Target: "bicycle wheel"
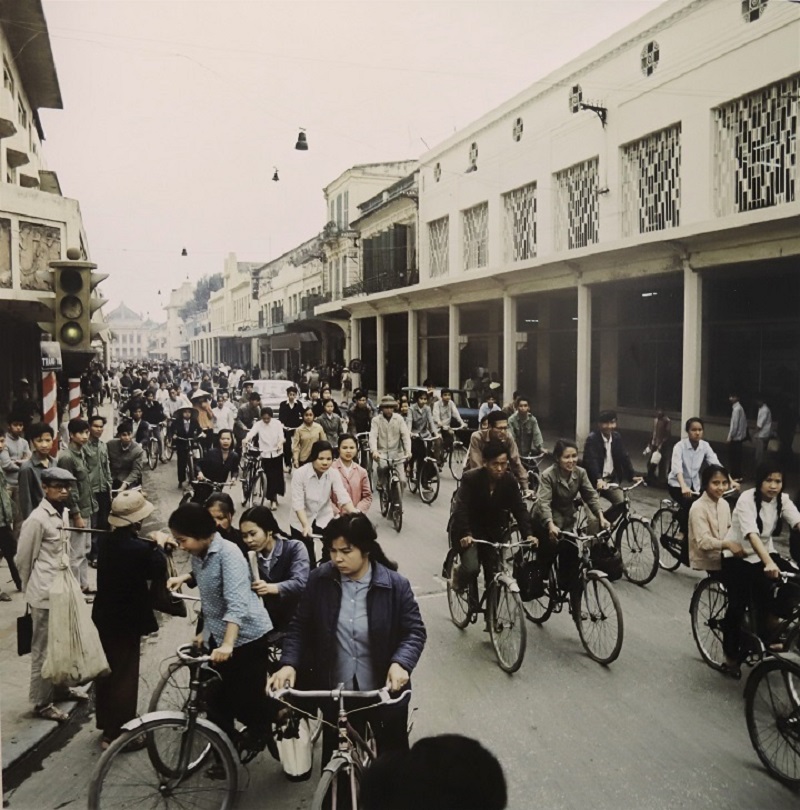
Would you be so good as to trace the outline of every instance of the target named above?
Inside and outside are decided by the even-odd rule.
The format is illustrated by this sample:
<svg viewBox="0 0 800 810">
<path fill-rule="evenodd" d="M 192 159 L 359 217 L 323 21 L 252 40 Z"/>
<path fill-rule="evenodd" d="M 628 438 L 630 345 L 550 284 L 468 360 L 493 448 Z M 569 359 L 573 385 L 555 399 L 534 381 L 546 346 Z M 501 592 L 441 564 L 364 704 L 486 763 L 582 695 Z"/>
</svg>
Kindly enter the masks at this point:
<svg viewBox="0 0 800 810">
<path fill-rule="evenodd" d="M 155 438 L 150 438 L 147 443 L 147 459 L 150 470 L 155 470 L 158 464 L 159 454 L 159 441 Z"/>
<path fill-rule="evenodd" d="M 399 481 L 393 481 L 390 485 L 390 505 L 389 509 L 395 531 L 399 533 L 401 531 L 403 522 L 403 510 L 401 486 Z"/>
<path fill-rule="evenodd" d="M 174 449 L 173 440 L 170 435 L 165 435 L 164 440 L 164 445 L 161 460 L 165 463 L 171 460 L 173 455 Z"/>
<path fill-rule="evenodd" d="M 195 480 L 196 475 L 195 470 L 195 461 L 192 453 L 190 452 L 187 457 L 186 466 L 187 480 L 191 482 Z"/>
<path fill-rule="evenodd" d="M 333 759 L 323 769 L 312 799 L 311 810 L 332 809 L 346 807 L 357 808 L 361 768 L 356 760 L 349 760 L 342 756 L 334 755 Z"/>
<path fill-rule="evenodd" d="M 447 582 L 447 599 L 452 622 L 460 629 L 464 629 L 470 622 L 471 618 L 471 614 L 468 590 L 467 589 L 460 591 L 453 586 L 454 579 L 456 572 L 460 566 L 460 557 L 457 552 L 451 550 L 450 572 Z"/>
<path fill-rule="evenodd" d="M 267 484 L 266 473 L 261 470 L 256 478 L 249 496 L 249 506 L 263 505 L 267 496 Z"/>
<path fill-rule="evenodd" d="M 727 606 L 727 593 L 724 585 L 718 580 L 708 577 L 700 582 L 694 590 L 690 604 L 690 610 L 692 633 L 699 652 L 705 663 L 719 671 L 725 660 L 722 643 L 722 628 Z"/>
<path fill-rule="evenodd" d="M 435 501 L 439 493 L 440 481 L 437 467 L 434 462 L 425 460 L 420 468 L 419 481 L 419 491 L 420 497 L 424 503 L 431 504 Z"/>
<path fill-rule="evenodd" d="M 190 668 L 178 660 L 173 660 L 161 675 L 151 696 L 147 709 L 148 713 L 159 711 L 183 711 L 189 695 L 191 672 Z"/>
<path fill-rule="evenodd" d="M 198 720 L 192 731 L 187 730 L 186 717 L 175 717 L 147 720 L 119 736 L 100 757 L 90 782 L 88 810 L 117 810 L 128 807 L 186 807 L 228 810 L 233 807 L 236 796 L 238 777 L 234 751 L 229 740 L 207 721 Z M 143 735 L 147 743 L 137 750 L 134 745 Z M 213 766 L 216 772 L 212 779 L 206 771 Z"/>
<path fill-rule="evenodd" d="M 590 577 L 583 585 L 579 608 L 576 612 L 575 619 L 581 641 L 586 651 L 593 660 L 605 665 L 615 661 L 620 653 L 623 641 L 623 620 L 621 607 L 614 589 L 605 577 Z"/>
<path fill-rule="evenodd" d="M 659 546 L 652 528 L 642 519 L 635 517 L 631 517 L 619 527 L 616 538 L 616 548 L 620 552 L 625 576 L 630 582 L 642 586 L 646 585 L 656 576 L 659 566 Z"/>
<path fill-rule="evenodd" d="M 791 685 L 800 679 L 800 657 L 790 656 L 766 659 L 755 668 L 748 679 L 745 691 L 745 710 L 748 732 L 753 746 L 761 761 L 770 773 L 786 784 L 794 788 L 800 787 L 800 705 Z"/>
<path fill-rule="evenodd" d="M 411 474 L 407 475 L 409 492 L 413 494 L 417 492 L 418 487 L 419 469 L 416 462 L 413 469 L 413 475 Z"/>
<path fill-rule="evenodd" d="M 505 582 L 497 582 L 492 585 L 488 601 L 490 606 L 489 625 L 490 637 L 500 668 L 509 673 L 516 672 L 522 664 L 526 647 L 527 631 L 522 604 L 518 593 L 513 592 Z"/>
<path fill-rule="evenodd" d="M 663 507 L 654 514 L 652 521 L 652 526 L 657 542 L 666 551 L 659 554 L 659 566 L 668 571 L 675 571 L 680 565 L 680 561 L 665 543 L 664 538 L 674 538 L 680 530 L 676 515 L 673 509 L 668 507 Z"/>
<path fill-rule="evenodd" d="M 467 454 L 467 449 L 463 443 L 456 441 L 453 445 L 449 457 L 449 468 L 452 476 L 456 481 L 460 481 L 462 477 Z"/>
</svg>

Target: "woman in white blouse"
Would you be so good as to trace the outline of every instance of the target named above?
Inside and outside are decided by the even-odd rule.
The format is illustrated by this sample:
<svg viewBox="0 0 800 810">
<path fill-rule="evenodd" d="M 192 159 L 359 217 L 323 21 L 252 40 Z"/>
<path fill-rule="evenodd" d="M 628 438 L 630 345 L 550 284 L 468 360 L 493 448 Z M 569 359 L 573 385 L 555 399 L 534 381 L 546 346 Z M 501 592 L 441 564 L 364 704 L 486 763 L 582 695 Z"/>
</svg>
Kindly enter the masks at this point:
<svg viewBox="0 0 800 810">
<path fill-rule="evenodd" d="M 332 445 L 326 441 L 317 441 L 312 445 L 308 462 L 293 472 L 291 484 L 291 516 L 290 520 L 291 536 L 304 542 L 308 551 L 311 569 L 317 566 L 312 534 L 321 534 L 323 530 L 334 517 L 334 510 L 331 498 L 333 493 L 342 513 L 350 513 L 358 511 L 355 507 L 339 473 L 331 468 L 333 457 Z"/>
<path fill-rule="evenodd" d="M 266 475 L 267 481 L 267 498 L 270 502 L 270 508 L 274 511 L 277 507 L 277 498 L 285 493 L 285 487 L 282 460 L 284 441 L 284 434 L 283 425 L 278 419 L 273 417 L 273 409 L 267 406 L 261 408 L 261 420 L 254 423 L 246 435 L 243 442 L 245 447 L 257 436 L 260 451 L 262 467 Z"/>
<path fill-rule="evenodd" d="M 745 556 L 726 558 L 723 563 L 723 573 L 728 593 L 729 606 L 725 621 L 727 634 L 737 645 L 738 654 L 739 629 L 745 612 L 751 601 L 758 614 L 759 633 L 775 651 L 781 650 L 781 640 L 773 636 L 781 617 L 788 617 L 791 607 L 793 586 L 782 585 L 774 592 L 774 587 L 781 571 L 798 572 L 797 566 L 777 554 L 773 538 L 780 535 L 784 521 L 792 528 L 800 527 L 800 513 L 789 497 L 783 493 L 783 471 L 774 464 L 764 463 L 757 472 L 755 489 L 744 491 L 736 504 L 727 538 L 741 544 Z"/>
</svg>

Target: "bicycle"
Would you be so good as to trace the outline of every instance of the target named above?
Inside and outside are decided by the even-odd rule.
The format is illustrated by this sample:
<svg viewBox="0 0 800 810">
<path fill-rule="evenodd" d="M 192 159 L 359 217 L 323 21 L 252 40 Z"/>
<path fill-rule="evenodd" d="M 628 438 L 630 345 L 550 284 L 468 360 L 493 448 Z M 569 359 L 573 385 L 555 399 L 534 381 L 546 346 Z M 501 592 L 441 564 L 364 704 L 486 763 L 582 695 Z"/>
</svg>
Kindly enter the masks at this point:
<svg viewBox="0 0 800 810">
<path fill-rule="evenodd" d="M 151 471 L 155 470 L 158 464 L 159 459 L 161 455 L 161 445 L 159 440 L 154 434 L 154 429 L 156 426 L 147 422 L 147 437 L 142 443 L 143 448 L 147 459 L 147 464 Z"/>
<path fill-rule="evenodd" d="M 520 456 L 520 460 L 528 475 L 528 490 L 534 494 L 538 493 L 541 477 L 542 470 L 541 461 L 547 457 L 547 453 L 544 451 L 538 454 L 532 454 Z"/>
<path fill-rule="evenodd" d="M 396 533 L 401 531 L 403 520 L 402 485 L 397 468 L 404 463 L 402 458 L 396 457 L 386 459 L 388 470 L 386 485 L 378 488 L 381 515 L 392 521 Z"/>
<path fill-rule="evenodd" d="M 197 438 L 189 438 L 178 436 L 173 436 L 173 441 L 184 442 L 188 443 L 189 450 L 186 462 L 186 479 L 191 481 L 196 479 L 197 472 L 199 472 L 199 463 L 204 455 L 204 450 L 202 445 Z"/>
<path fill-rule="evenodd" d="M 688 539 L 681 527 L 679 518 L 681 507 L 676 501 L 671 498 L 661 500 L 661 507 L 654 513 L 651 523 L 657 541 L 668 554 L 659 554 L 659 564 L 661 568 L 671 572 L 677 570 L 681 564 L 689 566 L 688 547 Z M 732 488 L 723 493 L 723 497 L 727 499 L 738 493 L 738 489 Z M 694 498 L 699 497 L 699 493 L 693 491 Z"/>
<path fill-rule="evenodd" d="M 727 590 L 718 573 L 711 571 L 695 586 L 690 603 L 690 614 L 693 638 L 704 662 L 713 669 L 722 671 L 725 663 L 722 642 L 724 622 L 728 604 Z M 762 661 L 768 652 L 756 629 L 756 611 L 749 605 L 740 633 L 742 662 L 752 666 Z M 785 639 L 785 649 L 800 654 L 800 601 L 797 601 L 789 617 L 784 618 L 779 624 L 774 636 Z M 797 576 L 790 572 L 780 571 L 778 580 L 800 588 Z"/>
<path fill-rule="evenodd" d="M 422 501 L 429 505 L 435 501 L 439 492 L 440 482 L 436 460 L 430 451 L 434 438 L 414 437 L 424 444 L 425 451 L 423 458 L 414 460 L 412 455 L 412 474 L 408 476 L 409 490 L 413 493 L 418 493 Z"/>
<path fill-rule="evenodd" d="M 558 536 L 560 541 L 570 542 L 578 548 L 578 568 L 579 598 L 574 605 L 570 595 L 570 582 L 559 584 L 558 569 L 558 556 L 554 561 L 542 594 L 524 602 L 523 607 L 526 617 L 535 624 L 544 624 L 554 612 L 560 613 L 565 603 L 574 620 L 583 646 L 589 656 L 598 663 L 608 665 L 617 659 L 621 651 L 624 635 L 623 615 L 620 603 L 611 583 L 609 571 L 615 576 L 613 557 L 609 557 L 611 534 L 607 529 L 595 536 L 561 530 Z M 531 550 L 518 562 L 523 563 L 536 563 Z"/>
<path fill-rule="evenodd" d="M 465 589 L 456 589 L 457 573 L 461 565 L 461 556 L 458 550 L 451 548 L 445 563 L 448 605 L 452 622 L 460 629 L 464 629 L 470 624 L 476 622 L 479 614 L 485 614 L 492 644 L 499 666 L 508 673 L 516 672 L 521 666 L 526 649 L 527 631 L 519 586 L 513 575 L 513 561 L 515 550 L 531 546 L 527 541 L 513 539 L 519 531 L 513 525 L 506 530 L 502 542 L 494 542 L 473 538 L 473 543 L 487 546 L 495 550 L 489 572 L 490 578 L 479 600 L 477 593 L 477 581 Z"/>
<path fill-rule="evenodd" d="M 248 445 L 244 453 L 244 458 L 241 468 L 240 480 L 242 484 L 242 505 L 256 506 L 265 503 L 267 492 L 267 483 L 266 474 L 263 470 L 260 461 L 260 451 Z"/>
<path fill-rule="evenodd" d="M 614 505 L 604 513 L 607 520 L 612 524 L 609 531 L 615 538 L 615 547 L 621 556 L 624 576 L 632 583 L 643 586 L 651 582 L 658 572 L 660 561 L 660 554 L 658 541 L 648 519 L 633 513 L 630 492 L 641 485 L 647 485 L 641 480 L 627 487 L 614 483 L 607 483 L 607 489 L 619 489 L 623 494 L 623 502 Z M 585 530 L 588 517 L 584 512 L 578 523 L 579 530 Z"/>
<path fill-rule="evenodd" d="M 194 503 L 205 504 L 209 496 L 214 493 L 223 491 L 224 488 L 234 486 L 235 481 L 223 482 L 212 481 L 204 478 L 205 479 L 197 479 L 188 482 L 189 489 L 183 493 L 179 505 L 183 505 L 187 503 Z"/>
<path fill-rule="evenodd" d="M 172 459 L 174 451 L 174 447 L 173 438 L 170 432 L 170 427 L 173 419 L 169 416 L 165 421 L 161 423 L 163 440 L 163 445 L 160 459 L 162 463 L 166 463 Z"/>
<path fill-rule="evenodd" d="M 460 437 L 465 435 L 465 429 L 459 428 L 455 429 L 451 428 L 443 428 L 443 437 L 448 434 L 452 434 L 452 441 L 445 442 L 444 459 L 448 466 L 451 474 L 454 480 L 460 481 L 463 475 L 465 461 L 468 453 L 468 449 L 467 445 Z"/>
<path fill-rule="evenodd" d="M 200 806 L 230 810 L 234 805 L 238 787 L 237 752 L 231 741 L 217 725 L 202 717 L 205 691 L 219 675 L 207 666 L 211 660 L 210 655 L 195 655 L 193 645 L 184 645 L 178 648 L 177 655 L 189 669 L 189 693 L 181 711 L 159 711 L 146 714 L 129 722 L 100 758 L 90 780 L 88 810 L 116 810 L 124 806 L 192 807 Z M 205 766 L 214 767 L 213 779 Z"/>
<path fill-rule="evenodd" d="M 345 690 L 341 684 L 334 690 L 311 690 L 307 691 L 287 688 L 277 690 L 270 695 L 280 701 L 286 696 L 304 699 L 338 700 L 338 714 L 336 727 L 338 732 L 338 745 L 329 762 L 324 766 L 311 803 L 311 810 L 321 810 L 326 807 L 336 810 L 341 806 L 339 802 L 340 795 L 346 790 L 349 797 L 349 809 L 358 810 L 360 786 L 364 771 L 377 756 L 377 744 L 368 723 L 363 736 L 353 728 L 348 719 L 348 715 L 366 708 L 394 705 L 410 700 L 411 689 L 406 691 L 396 698 L 391 698 L 387 687 L 378 690 L 364 691 Z M 347 711 L 344 704 L 346 699 L 379 700 L 376 704 Z"/>
<path fill-rule="evenodd" d="M 373 461 L 371 452 L 369 446 L 369 432 L 362 432 L 354 434 L 357 442 L 358 449 L 357 462 L 367 471 L 370 482 L 373 480 Z"/>
<path fill-rule="evenodd" d="M 783 783 L 795 789 L 800 788 L 800 655 L 791 654 L 776 654 L 760 662 L 753 670 L 748 678 L 745 689 L 745 715 L 750 740 L 759 758 L 769 772 Z"/>
</svg>

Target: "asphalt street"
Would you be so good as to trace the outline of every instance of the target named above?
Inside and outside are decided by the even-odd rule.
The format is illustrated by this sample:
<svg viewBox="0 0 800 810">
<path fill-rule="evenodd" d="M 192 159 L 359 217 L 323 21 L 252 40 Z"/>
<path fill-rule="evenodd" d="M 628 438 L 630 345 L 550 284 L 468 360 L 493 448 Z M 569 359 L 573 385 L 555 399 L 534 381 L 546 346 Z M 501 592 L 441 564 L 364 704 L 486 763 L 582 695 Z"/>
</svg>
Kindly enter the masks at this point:
<svg viewBox="0 0 800 810">
<path fill-rule="evenodd" d="M 489 640 L 480 622 L 461 632 L 450 622 L 441 568 L 446 549 L 445 528 L 453 482 L 445 470 L 439 498 L 431 507 L 407 494 L 403 531 L 397 535 L 374 504 L 371 514 L 387 554 L 398 561 L 418 597 L 428 631 L 428 644 L 413 678 L 415 714 L 412 739 L 444 732 L 457 732 L 476 737 L 500 758 L 509 784 L 509 808 L 547 807 L 551 810 L 642 808 L 796 808 L 797 796 L 765 774 L 749 742 L 744 719 L 743 683 L 727 679 L 703 665 L 692 640 L 688 607 L 697 576 L 683 568 L 677 573 L 660 572 L 649 586 L 641 589 L 622 580 L 615 585 L 624 610 L 625 636 L 620 658 L 608 668 L 595 664 L 584 652 L 574 625 L 566 613 L 555 615 L 541 628 L 528 624 L 528 650 L 520 671 L 509 676 L 497 666 Z M 85 806 L 89 777 L 100 755 L 99 736 L 90 718 L 61 748 L 43 760 L 23 783 L 4 797 L 13 810 L 58 810 Z M 244 770 L 238 808 L 308 808 L 316 779 L 295 785 L 284 778 L 279 764 L 263 753 Z M 188 619 L 168 619 L 155 642 L 145 642 L 139 703 L 144 707 L 159 673 L 178 643 L 191 639 L 192 627 Z M 146 488 L 163 522 L 180 497 L 173 462 L 147 474 Z M 649 492 L 636 500 L 644 514 L 652 515 L 660 493 Z M 288 507 L 284 499 L 277 514 L 281 525 L 288 528 Z"/>
</svg>

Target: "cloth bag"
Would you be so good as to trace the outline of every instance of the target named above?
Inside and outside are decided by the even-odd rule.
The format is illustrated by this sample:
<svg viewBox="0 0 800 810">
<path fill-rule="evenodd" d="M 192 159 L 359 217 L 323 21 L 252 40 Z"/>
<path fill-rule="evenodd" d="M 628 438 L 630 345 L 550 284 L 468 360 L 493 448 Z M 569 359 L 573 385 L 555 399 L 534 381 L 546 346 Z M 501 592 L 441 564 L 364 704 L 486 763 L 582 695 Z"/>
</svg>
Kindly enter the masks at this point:
<svg viewBox="0 0 800 810">
<path fill-rule="evenodd" d="M 150 580 L 149 590 L 150 604 L 152 609 L 168 615 L 184 618 L 188 616 L 185 602 L 173 594 L 167 587 L 165 579 Z M 171 555 L 165 553 L 167 568 L 167 579 L 176 576 L 176 568 Z"/>
<path fill-rule="evenodd" d="M 313 745 L 309 722 L 305 717 L 300 717 L 293 713 L 285 724 L 276 729 L 275 737 L 281 762 L 285 777 L 290 781 L 305 781 L 310 778 L 313 765 Z"/>
<path fill-rule="evenodd" d="M 70 687 L 89 683 L 99 676 L 109 674 L 110 670 L 97 630 L 92 620 L 90 609 L 70 568 L 69 548 L 68 541 L 65 541 L 58 570 L 53 581 L 49 595 L 50 600 L 47 653 L 42 669 L 42 677 L 53 681 L 54 685 Z"/>
</svg>

